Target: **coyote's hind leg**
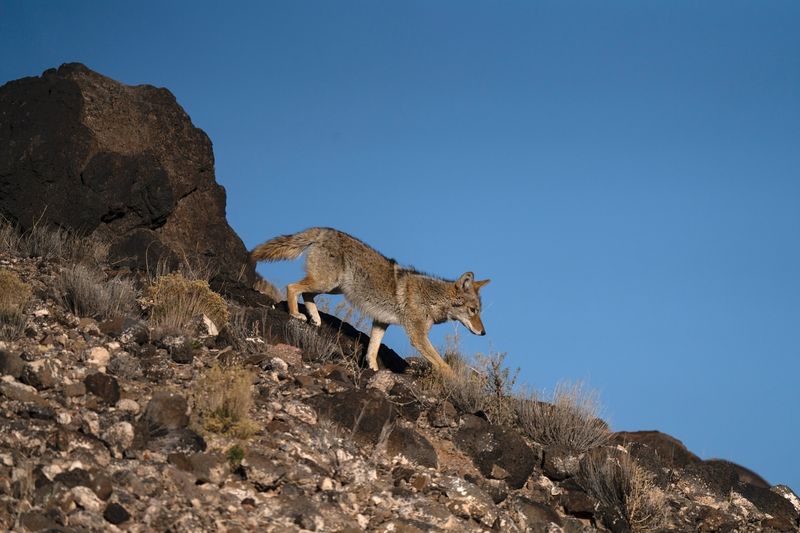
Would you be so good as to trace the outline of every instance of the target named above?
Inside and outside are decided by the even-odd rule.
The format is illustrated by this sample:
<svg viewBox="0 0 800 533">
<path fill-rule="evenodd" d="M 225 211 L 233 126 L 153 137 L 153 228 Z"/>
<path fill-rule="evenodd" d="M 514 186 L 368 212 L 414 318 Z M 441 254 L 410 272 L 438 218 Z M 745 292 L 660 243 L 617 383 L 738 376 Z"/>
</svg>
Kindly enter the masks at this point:
<svg viewBox="0 0 800 533">
<path fill-rule="evenodd" d="M 377 360 L 380 345 L 388 324 L 375 320 L 374 320 L 372 324 L 371 334 L 366 356 L 366 360 L 370 369 L 377 371 L 379 370 Z"/>
<path fill-rule="evenodd" d="M 310 323 L 315 326 L 319 326 L 321 323 L 321 318 L 316 304 L 314 298 L 318 293 L 303 292 L 303 298 L 306 310 L 310 318 Z"/>
</svg>

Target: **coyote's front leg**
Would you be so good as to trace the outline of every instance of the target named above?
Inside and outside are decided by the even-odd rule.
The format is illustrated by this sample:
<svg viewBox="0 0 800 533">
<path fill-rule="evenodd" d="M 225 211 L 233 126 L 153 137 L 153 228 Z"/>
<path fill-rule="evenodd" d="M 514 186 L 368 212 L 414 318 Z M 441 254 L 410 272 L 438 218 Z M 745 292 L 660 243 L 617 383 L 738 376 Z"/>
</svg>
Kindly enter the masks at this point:
<svg viewBox="0 0 800 533">
<path fill-rule="evenodd" d="M 454 377 L 453 371 L 450 367 L 441 357 L 430 341 L 428 335 L 431 325 L 424 323 L 414 323 L 404 326 L 407 332 L 412 345 L 426 359 L 431 363 L 435 370 L 441 372 L 442 375 L 448 378 Z"/>
</svg>

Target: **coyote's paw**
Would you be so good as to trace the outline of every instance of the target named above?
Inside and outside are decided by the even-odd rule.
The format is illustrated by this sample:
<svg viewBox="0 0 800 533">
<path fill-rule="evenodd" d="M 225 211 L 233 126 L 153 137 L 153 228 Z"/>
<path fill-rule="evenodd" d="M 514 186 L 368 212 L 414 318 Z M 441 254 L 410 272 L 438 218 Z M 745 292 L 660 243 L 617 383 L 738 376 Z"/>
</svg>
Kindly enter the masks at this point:
<svg viewBox="0 0 800 533">
<path fill-rule="evenodd" d="M 291 313 L 291 316 L 304 322 L 308 321 L 307 320 L 307 318 L 304 314 L 300 313 Z"/>
<path fill-rule="evenodd" d="M 321 318 L 318 316 L 311 316 L 309 322 L 312 325 L 317 327 L 321 325 Z"/>
</svg>

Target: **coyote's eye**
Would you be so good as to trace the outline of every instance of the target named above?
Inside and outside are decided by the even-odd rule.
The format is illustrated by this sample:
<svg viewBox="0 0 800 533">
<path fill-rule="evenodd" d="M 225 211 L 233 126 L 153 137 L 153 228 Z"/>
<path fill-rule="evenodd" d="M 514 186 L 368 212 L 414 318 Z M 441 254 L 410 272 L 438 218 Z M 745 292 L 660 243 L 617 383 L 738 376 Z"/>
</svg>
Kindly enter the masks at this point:
<svg viewBox="0 0 800 533">
<path fill-rule="evenodd" d="M 468 310 L 468 311 L 470 315 L 474 315 L 478 312 L 477 308 L 473 307 L 469 307 Z"/>
</svg>

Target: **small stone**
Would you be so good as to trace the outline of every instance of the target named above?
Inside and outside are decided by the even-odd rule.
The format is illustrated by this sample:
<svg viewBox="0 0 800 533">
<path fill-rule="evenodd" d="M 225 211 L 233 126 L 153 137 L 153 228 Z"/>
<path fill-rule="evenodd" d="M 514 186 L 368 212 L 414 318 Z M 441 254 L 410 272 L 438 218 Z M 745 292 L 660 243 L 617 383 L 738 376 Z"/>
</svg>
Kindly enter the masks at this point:
<svg viewBox="0 0 800 533">
<path fill-rule="evenodd" d="M 334 489 L 334 483 L 332 479 L 326 476 L 319 481 L 318 486 L 318 490 L 323 491 L 330 491 Z"/>
<path fill-rule="evenodd" d="M 44 401 L 39 395 L 37 391 L 34 387 L 17 382 L 12 376 L 4 376 L 0 384 L 0 392 L 9 399 L 22 402 L 39 403 L 43 403 Z"/>
<path fill-rule="evenodd" d="M 105 368 L 108 364 L 110 357 L 110 353 L 106 348 L 98 346 L 90 349 L 88 351 L 85 355 L 86 362 L 99 368 Z"/>
<path fill-rule="evenodd" d="M 278 344 L 276 345 L 267 345 L 266 350 L 268 356 L 281 358 L 290 366 L 302 366 L 302 350 L 294 346 L 286 344 Z"/>
<path fill-rule="evenodd" d="M 101 334 L 97 321 L 91 318 L 85 318 L 80 318 L 78 325 L 78 330 L 82 333 L 95 336 L 100 336 Z"/>
<path fill-rule="evenodd" d="M 19 355 L 15 353 L 11 353 L 0 349 L 0 375 L 10 375 L 17 379 L 21 377 L 25 364 L 25 363 Z"/>
<path fill-rule="evenodd" d="M 428 413 L 428 419 L 431 426 L 439 428 L 446 427 L 455 427 L 459 424 L 457 420 L 458 412 L 451 402 L 444 400 L 432 408 Z"/>
<path fill-rule="evenodd" d="M 385 394 L 388 394 L 388 391 L 392 389 L 396 382 L 395 375 L 394 373 L 388 370 L 381 370 L 374 374 L 367 383 L 366 387 L 369 389 L 376 389 L 381 391 Z"/>
<path fill-rule="evenodd" d="M 134 430 L 132 425 L 128 422 L 118 422 L 107 429 L 102 436 L 103 440 L 111 446 L 116 456 L 121 456 L 124 451 L 129 449 L 134 439 Z"/>
<path fill-rule="evenodd" d="M 89 435 L 98 436 L 100 432 L 100 423 L 99 416 L 95 411 L 85 410 L 80 414 L 82 415 L 81 422 L 81 427 L 84 433 Z"/>
<path fill-rule="evenodd" d="M 91 392 L 108 404 L 112 405 L 117 403 L 120 398 L 120 388 L 117 380 L 113 377 L 103 373 L 99 373 L 91 374 L 84 379 L 84 383 L 88 392 Z"/>
<path fill-rule="evenodd" d="M 50 360 L 40 359 L 26 364 L 21 377 L 21 381 L 40 390 L 48 389 L 54 387 L 56 383 L 56 375 L 58 371 L 56 364 Z"/>
<path fill-rule="evenodd" d="M 116 408 L 122 411 L 131 413 L 135 415 L 139 413 L 141 409 L 140 405 L 134 400 L 130 399 L 122 399 L 117 402 Z"/>
<path fill-rule="evenodd" d="M 203 336 L 216 337 L 219 333 L 219 329 L 211 319 L 204 314 L 199 317 L 198 322 L 198 332 Z"/>
<path fill-rule="evenodd" d="M 87 390 L 85 384 L 82 382 L 75 382 L 64 385 L 63 392 L 68 397 L 73 397 L 82 396 L 86 394 Z"/>
<path fill-rule="evenodd" d="M 130 514 L 123 506 L 117 503 L 109 503 L 103 514 L 104 519 L 110 523 L 116 525 L 122 524 L 123 523 L 130 519 Z"/>
<path fill-rule="evenodd" d="M 317 413 L 310 406 L 297 402 L 292 402 L 285 405 L 284 409 L 288 415 L 314 426 L 317 422 Z"/>
<path fill-rule="evenodd" d="M 172 361 L 179 364 L 191 364 L 194 358 L 194 351 L 190 342 L 186 342 L 170 348 L 170 356 Z"/>
<path fill-rule="evenodd" d="M 75 503 L 82 508 L 93 513 L 99 511 L 102 506 L 102 502 L 92 490 L 85 486 L 80 485 L 72 488 L 69 493 Z"/>
<path fill-rule="evenodd" d="M 40 318 L 43 317 L 49 316 L 50 314 L 49 310 L 46 308 L 39 308 L 33 312 L 34 317 Z"/>
</svg>

